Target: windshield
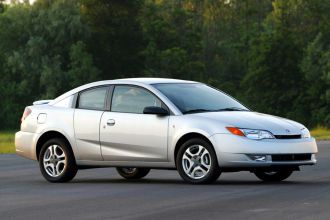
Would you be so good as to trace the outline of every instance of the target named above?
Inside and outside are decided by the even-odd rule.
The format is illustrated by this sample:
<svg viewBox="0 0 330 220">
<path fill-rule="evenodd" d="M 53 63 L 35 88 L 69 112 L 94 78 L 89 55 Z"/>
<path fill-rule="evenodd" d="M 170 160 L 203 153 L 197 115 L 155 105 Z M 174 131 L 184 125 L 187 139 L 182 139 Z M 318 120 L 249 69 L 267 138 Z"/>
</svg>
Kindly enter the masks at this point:
<svg viewBox="0 0 330 220">
<path fill-rule="evenodd" d="M 170 83 L 168 84 L 154 84 L 153 86 L 161 92 L 184 114 L 204 112 L 217 111 L 247 111 L 249 110 L 237 101 L 229 96 L 219 91 L 204 84 L 194 83 Z"/>
</svg>

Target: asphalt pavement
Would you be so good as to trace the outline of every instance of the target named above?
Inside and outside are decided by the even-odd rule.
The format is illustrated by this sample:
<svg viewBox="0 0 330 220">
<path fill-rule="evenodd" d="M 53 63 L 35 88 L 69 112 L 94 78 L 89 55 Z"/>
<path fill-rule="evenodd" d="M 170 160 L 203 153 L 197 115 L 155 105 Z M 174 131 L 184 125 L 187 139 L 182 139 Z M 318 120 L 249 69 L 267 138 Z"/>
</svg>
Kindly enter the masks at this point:
<svg viewBox="0 0 330 220">
<path fill-rule="evenodd" d="M 48 183 L 44 180 L 39 171 L 38 164 L 34 161 L 21 158 L 15 155 L 0 155 L 0 220 L 15 219 L 80 219 L 167 219 L 171 220 L 178 219 L 254 219 L 291 219 L 330 219 L 330 141 L 318 142 L 319 149 L 318 164 L 314 166 L 304 166 L 300 172 L 296 172 L 286 181 L 279 183 L 265 183 L 260 181 L 252 174 L 248 172 L 226 173 L 222 174 L 216 183 L 209 185 L 191 185 L 184 183 L 176 171 L 153 170 L 145 179 L 134 181 L 129 181 L 120 177 L 113 168 L 81 170 L 72 182 L 61 184 Z"/>
</svg>

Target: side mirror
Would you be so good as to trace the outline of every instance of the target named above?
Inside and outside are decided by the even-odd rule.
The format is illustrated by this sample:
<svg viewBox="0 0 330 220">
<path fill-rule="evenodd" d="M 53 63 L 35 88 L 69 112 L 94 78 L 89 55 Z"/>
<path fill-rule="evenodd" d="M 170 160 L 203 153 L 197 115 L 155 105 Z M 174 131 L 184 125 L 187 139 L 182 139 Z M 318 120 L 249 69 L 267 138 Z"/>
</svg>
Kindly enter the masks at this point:
<svg viewBox="0 0 330 220">
<path fill-rule="evenodd" d="M 165 109 L 160 107 L 152 106 L 148 106 L 144 108 L 143 113 L 146 114 L 153 114 L 163 116 L 169 115 L 169 114 L 168 110 Z"/>
</svg>

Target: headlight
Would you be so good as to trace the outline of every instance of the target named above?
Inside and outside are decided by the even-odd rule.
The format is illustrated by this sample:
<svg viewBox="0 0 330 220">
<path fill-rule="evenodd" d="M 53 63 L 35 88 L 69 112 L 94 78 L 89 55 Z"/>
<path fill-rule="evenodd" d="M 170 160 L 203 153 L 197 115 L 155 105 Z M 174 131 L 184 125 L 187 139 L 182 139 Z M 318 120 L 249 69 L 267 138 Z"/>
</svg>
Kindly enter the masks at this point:
<svg viewBox="0 0 330 220">
<path fill-rule="evenodd" d="M 309 130 L 307 128 L 303 128 L 302 130 L 301 128 L 301 137 L 304 138 L 310 138 L 311 136 Z"/>
<path fill-rule="evenodd" d="M 247 138 L 252 139 L 258 140 L 263 139 L 274 139 L 274 137 L 270 132 L 262 130 L 243 129 L 241 129 Z"/>
<path fill-rule="evenodd" d="M 253 129 L 245 129 L 233 127 L 226 127 L 232 134 L 240 136 L 244 136 L 250 139 L 256 140 L 267 139 L 273 139 L 275 138 L 272 133 L 269 132 L 269 131 Z"/>
</svg>

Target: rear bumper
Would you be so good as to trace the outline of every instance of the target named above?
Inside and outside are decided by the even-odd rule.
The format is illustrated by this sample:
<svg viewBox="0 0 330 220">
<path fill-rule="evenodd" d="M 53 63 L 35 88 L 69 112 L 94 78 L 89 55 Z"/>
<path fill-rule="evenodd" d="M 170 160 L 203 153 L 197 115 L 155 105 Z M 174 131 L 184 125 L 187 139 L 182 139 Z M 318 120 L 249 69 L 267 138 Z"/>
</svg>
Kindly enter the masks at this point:
<svg viewBox="0 0 330 220">
<path fill-rule="evenodd" d="M 29 159 L 36 160 L 37 160 L 36 155 L 36 143 L 38 134 L 35 133 L 25 132 L 20 131 L 15 134 L 15 140 L 16 154 Z"/>
<path fill-rule="evenodd" d="M 243 168 L 284 166 L 295 167 L 303 165 L 313 165 L 317 162 L 315 154 L 318 152 L 317 146 L 314 138 L 302 139 L 281 140 L 277 139 L 261 140 L 251 140 L 244 137 L 241 137 L 229 134 L 215 134 L 210 138 L 213 143 L 217 155 L 219 166 L 226 168 L 230 167 L 234 168 L 237 167 Z M 303 154 L 310 154 L 311 158 L 302 160 L 289 160 L 273 161 L 273 155 L 301 155 Z M 265 158 L 262 160 L 255 160 L 254 156 L 261 156 Z"/>
</svg>

